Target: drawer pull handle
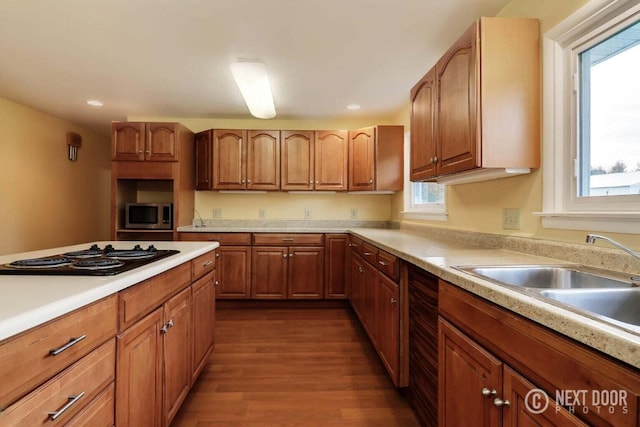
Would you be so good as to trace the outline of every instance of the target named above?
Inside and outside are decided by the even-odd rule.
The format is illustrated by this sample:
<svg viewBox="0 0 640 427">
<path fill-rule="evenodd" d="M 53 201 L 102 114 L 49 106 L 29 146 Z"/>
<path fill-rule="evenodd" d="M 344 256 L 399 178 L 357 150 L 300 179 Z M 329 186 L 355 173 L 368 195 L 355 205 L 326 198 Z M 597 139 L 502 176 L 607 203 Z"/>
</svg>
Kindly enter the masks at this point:
<svg viewBox="0 0 640 427">
<path fill-rule="evenodd" d="M 382 261 L 378 261 L 379 264 L 383 266 L 387 266 L 388 264 Z"/>
<path fill-rule="evenodd" d="M 213 265 L 213 261 L 210 260 L 206 262 L 203 265 L 203 267 L 207 267 L 211 265 L 212 263 Z"/>
<path fill-rule="evenodd" d="M 295 240 L 292 238 L 282 238 L 282 241 L 285 242 L 292 242 Z"/>
<path fill-rule="evenodd" d="M 64 345 L 60 347 L 55 349 L 51 349 L 49 353 L 50 355 L 55 356 L 70 348 L 71 347 L 86 338 L 86 335 L 82 335 L 76 338 L 70 338 L 69 342 Z"/>
<path fill-rule="evenodd" d="M 357 247 L 358 245 L 353 243 L 349 243 L 349 247 Z"/>
<path fill-rule="evenodd" d="M 370 256 L 373 254 L 369 252 L 364 252 L 363 255 L 366 256 Z"/>
<path fill-rule="evenodd" d="M 78 401 L 80 399 L 85 395 L 85 392 L 82 392 L 75 396 L 70 396 L 68 397 L 69 401 L 60 409 L 54 412 L 50 412 L 48 413 L 50 421 L 54 421 L 59 417 Z"/>
</svg>

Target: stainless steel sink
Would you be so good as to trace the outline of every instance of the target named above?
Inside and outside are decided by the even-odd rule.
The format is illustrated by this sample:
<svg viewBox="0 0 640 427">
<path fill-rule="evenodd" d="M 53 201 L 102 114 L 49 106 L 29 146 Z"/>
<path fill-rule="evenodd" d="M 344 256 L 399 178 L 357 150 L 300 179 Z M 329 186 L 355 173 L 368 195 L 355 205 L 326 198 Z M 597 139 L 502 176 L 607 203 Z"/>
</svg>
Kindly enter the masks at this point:
<svg viewBox="0 0 640 427">
<path fill-rule="evenodd" d="M 539 292 L 541 296 L 586 313 L 606 321 L 612 320 L 620 326 L 630 329 L 636 332 L 640 332 L 640 288 L 628 288 L 624 289 L 582 289 L 560 290 L 543 290 Z"/>
<path fill-rule="evenodd" d="M 600 288 L 628 288 L 633 286 L 630 276 L 621 275 L 585 266 L 565 265 L 524 265 L 520 266 L 459 266 L 455 268 L 483 279 L 510 286 L 540 289 L 569 289 Z"/>
</svg>

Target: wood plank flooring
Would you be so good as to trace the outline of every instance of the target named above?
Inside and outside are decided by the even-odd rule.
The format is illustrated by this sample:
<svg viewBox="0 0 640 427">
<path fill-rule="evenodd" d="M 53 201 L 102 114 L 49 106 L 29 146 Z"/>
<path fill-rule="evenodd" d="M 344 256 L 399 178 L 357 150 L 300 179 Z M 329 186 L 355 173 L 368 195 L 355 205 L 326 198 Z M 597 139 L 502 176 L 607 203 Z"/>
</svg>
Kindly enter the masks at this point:
<svg viewBox="0 0 640 427">
<path fill-rule="evenodd" d="M 404 398 L 394 387 L 358 321 L 348 308 L 274 309 L 226 309 L 218 309 L 216 316 L 216 347 L 201 375 L 183 404 L 172 425 L 188 427 L 239 426 L 386 426 L 418 426 L 417 422 Z"/>
</svg>

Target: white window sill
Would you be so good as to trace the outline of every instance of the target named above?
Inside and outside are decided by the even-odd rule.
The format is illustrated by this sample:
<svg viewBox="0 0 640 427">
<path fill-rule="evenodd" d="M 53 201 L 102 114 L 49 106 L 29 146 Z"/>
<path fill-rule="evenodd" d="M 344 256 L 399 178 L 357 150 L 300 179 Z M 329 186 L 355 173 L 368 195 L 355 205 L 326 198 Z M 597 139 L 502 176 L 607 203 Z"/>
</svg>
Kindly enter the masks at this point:
<svg viewBox="0 0 640 427">
<path fill-rule="evenodd" d="M 448 214 L 445 212 L 428 212 L 406 211 L 402 211 L 403 219 L 431 220 L 432 221 L 446 221 L 448 218 Z"/>
<path fill-rule="evenodd" d="M 577 230 L 600 231 L 637 234 L 640 233 L 640 212 L 534 212 L 533 215 L 542 217 L 543 226 L 547 228 Z"/>
</svg>

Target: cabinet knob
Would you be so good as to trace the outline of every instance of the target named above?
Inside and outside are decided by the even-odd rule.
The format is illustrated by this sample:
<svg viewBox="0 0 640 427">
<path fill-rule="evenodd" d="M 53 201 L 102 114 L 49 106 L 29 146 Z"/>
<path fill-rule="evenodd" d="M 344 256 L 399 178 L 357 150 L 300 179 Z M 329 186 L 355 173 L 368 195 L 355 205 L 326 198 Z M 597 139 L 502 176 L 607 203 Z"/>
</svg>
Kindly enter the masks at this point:
<svg viewBox="0 0 640 427">
<path fill-rule="evenodd" d="M 391 298 L 390 301 L 391 304 L 393 304 L 397 303 L 397 300 L 395 298 Z"/>
<path fill-rule="evenodd" d="M 289 256 L 287 254 L 283 254 L 283 258 L 287 258 Z"/>
<path fill-rule="evenodd" d="M 251 180 L 247 180 L 247 184 L 251 184 Z"/>
<path fill-rule="evenodd" d="M 499 408 L 505 407 L 509 407 L 510 405 L 510 401 L 508 400 L 503 400 L 499 398 L 495 398 L 497 399 L 494 399 L 494 405 Z"/>
<path fill-rule="evenodd" d="M 217 252 L 215 255 L 215 258 L 219 258 L 220 256 L 219 252 L 218 254 Z"/>
<path fill-rule="evenodd" d="M 485 387 L 483 389 L 482 387 L 481 393 L 484 398 L 488 398 L 497 394 L 497 391 L 494 389 L 489 389 Z"/>
<path fill-rule="evenodd" d="M 372 184 L 373 182 L 373 181 L 371 178 L 369 181 L 369 184 Z"/>
<path fill-rule="evenodd" d="M 218 287 L 219 286 L 219 282 L 217 279 L 214 283 L 214 286 Z"/>
<path fill-rule="evenodd" d="M 437 155 L 435 158 L 434 156 L 431 160 L 431 161 L 433 164 L 437 163 L 438 160 Z"/>
<path fill-rule="evenodd" d="M 319 184 L 320 182 L 319 181 L 315 181 L 315 184 Z"/>
<path fill-rule="evenodd" d="M 363 268 L 359 266 L 358 269 L 360 273 L 363 273 L 364 272 Z"/>
</svg>

